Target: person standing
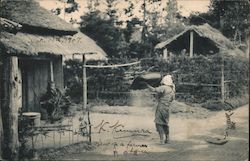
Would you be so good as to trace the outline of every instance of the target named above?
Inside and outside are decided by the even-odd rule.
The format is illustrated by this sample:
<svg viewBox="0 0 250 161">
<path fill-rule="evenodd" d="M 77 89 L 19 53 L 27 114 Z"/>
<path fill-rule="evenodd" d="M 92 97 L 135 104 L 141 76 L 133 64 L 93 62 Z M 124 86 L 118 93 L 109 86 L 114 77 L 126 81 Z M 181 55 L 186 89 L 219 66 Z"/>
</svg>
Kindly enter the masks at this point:
<svg viewBox="0 0 250 161">
<path fill-rule="evenodd" d="M 155 121 L 156 129 L 158 132 L 160 137 L 160 141 L 163 145 L 163 143 L 168 143 L 169 139 L 169 122 L 170 108 L 171 104 L 175 97 L 175 86 L 173 82 L 172 77 L 171 75 L 165 75 L 161 81 L 161 85 L 160 86 L 155 88 L 146 83 L 147 87 L 153 92 L 156 92 L 157 96 L 157 106 L 155 114 Z M 164 138 L 164 134 L 165 136 L 165 141 Z"/>
</svg>

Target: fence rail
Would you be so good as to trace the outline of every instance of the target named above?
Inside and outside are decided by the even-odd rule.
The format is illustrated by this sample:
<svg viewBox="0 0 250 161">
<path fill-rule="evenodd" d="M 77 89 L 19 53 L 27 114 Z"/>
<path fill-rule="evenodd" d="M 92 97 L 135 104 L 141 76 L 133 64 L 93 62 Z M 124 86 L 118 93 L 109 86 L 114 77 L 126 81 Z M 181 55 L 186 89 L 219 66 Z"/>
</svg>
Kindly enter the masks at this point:
<svg viewBox="0 0 250 161">
<path fill-rule="evenodd" d="M 63 120 L 63 122 L 55 124 L 51 124 L 33 125 L 28 125 L 22 128 L 20 132 L 21 144 L 22 142 L 23 146 L 31 148 L 34 151 L 41 149 L 48 148 L 61 148 L 61 147 L 73 144 L 78 143 L 81 141 L 87 141 L 90 134 L 88 134 L 88 130 L 84 131 L 83 132 L 81 124 L 77 118 L 73 117 L 67 117 L 67 118 Z"/>
</svg>

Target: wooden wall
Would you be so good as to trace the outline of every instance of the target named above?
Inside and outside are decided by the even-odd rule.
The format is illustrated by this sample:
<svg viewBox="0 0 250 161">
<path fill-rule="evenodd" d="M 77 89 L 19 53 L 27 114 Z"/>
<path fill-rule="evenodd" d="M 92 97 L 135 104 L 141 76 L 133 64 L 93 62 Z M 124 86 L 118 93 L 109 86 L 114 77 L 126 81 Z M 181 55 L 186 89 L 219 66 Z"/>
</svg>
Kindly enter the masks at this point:
<svg viewBox="0 0 250 161">
<path fill-rule="evenodd" d="M 2 107 L 2 91 L 3 93 L 2 88 L 3 80 L 2 82 L 3 78 L 3 69 L 2 62 L 3 59 L 0 55 L 0 161 L 2 158 L 2 151 L 3 147 L 2 149 L 3 141 L 3 131 L 2 116 L 2 111 L 1 113 Z"/>
<path fill-rule="evenodd" d="M 22 90 L 22 102 L 24 111 L 35 111 L 40 112 L 39 100 L 42 94 L 46 92 L 47 84 L 50 78 L 49 79 L 50 70 L 49 66 L 50 60 L 36 60 L 28 58 L 19 58 L 15 56 L 6 57 L 4 58 L 0 56 L 0 58 L 4 63 L 1 65 L 0 63 L 0 161 L 2 158 L 1 152 L 4 152 L 5 156 L 8 160 L 18 160 L 18 120 L 18 98 L 20 86 Z M 53 59 L 52 58 L 54 66 L 54 77 L 57 88 L 62 90 L 63 86 L 63 78 L 62 57 L 57 57 Z M 21 83 L 21 86 L 18 84 Z"/>
<path fill-rule="evenodd" d="M 23 110 L 25 111 L 40 112 L 40 106 L 39 102 L 42 95 L 46 92 L 47 88 L 48 82 L 50 79 L 50 65 L 49 67 L 50 60 L 30 60 L 22 59 L 20 60 L 19 61 L 19 67 L 21 68 L 22 76 L 22 89 L 23 97 L 22 95 L 23 100 L 22 105 L 23 103 Z M 56 87 L 60 89 L 61 91 L 63 88 L 63 74 L 62 61 L 62 57 L 60 57 L 53 60 L 54 76 Z"/>
<path fill-rule="evenodd" d="M 63 60 L 61 56 L 60 58 L 56 59 L 53 60 L 53 63 L 54 77 L 56 85 L 56 87 L 60 89 L 61 91 L 64 87 L 63 74 L 63 69 L 62 62 Z"/>
</svg>

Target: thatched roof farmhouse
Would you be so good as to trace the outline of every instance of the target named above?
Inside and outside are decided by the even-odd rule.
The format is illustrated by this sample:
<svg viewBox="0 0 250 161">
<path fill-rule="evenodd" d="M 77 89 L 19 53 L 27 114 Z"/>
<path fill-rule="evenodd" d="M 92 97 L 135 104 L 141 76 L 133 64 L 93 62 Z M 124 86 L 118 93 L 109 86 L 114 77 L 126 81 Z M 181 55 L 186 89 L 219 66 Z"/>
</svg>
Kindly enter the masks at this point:
<svg viewBox="0 0 250 161">
<path fill-rule="evenodd" d="M 0 125 L 0 151 L 4 151 L 4 153 L 9 160 L 17 160 L 18 152 L 18 112 L 20 109 L 24 112 L 40 112 L 40 101 L 41 95 L 45 93 L 48 82 L 55 82 L 56 87 L 61 90 L 64 88 L 63 81 L 63 68 L 62 64 L 64 56 L 68 57 L 74 54 L 85 54 L 85 60 L 106 60 L 106 53 L 91 39 L 74 28 L 69 24 L 45 9 L 41 8 L 38 3 L 32 0 L 20 0 L 16 1 L 8 0 L 2 0 L 0 6 L 0 62 L 0 120 L 2 120 L 2 125 Z"/>
<path fill-rule="evenodd" d="M 56 16 L 51 13 L 45 9 L 40 7 L 38 3 L 31 0 L 13 1 L 5 0 L 1 2 L 0 10 L 1 8 L 1 18 L 5 18 L 14 22 L 22 25 L 22 28 L 18 32 L 14 33 L 7 32 L 5 31 L 1 31 L 1 50 L 5 50 L 5 53 L 20 55 L 18 54 L 27 55 L 37 55 L 42 53 L 62 55 L 66 55 L 80 53 L 93 53 L 93 55 L 87 57 L 87 59 L 106 59 L 106 53 L 91 39 L 87 36 L 79 32 L 75 29 L 68 23 Z M 3 22 L 1 19 L 1 23 Z"/>
<path fill-rule="evenodd" d="M 16 56 L 18 60 L 18 78 L 20 78 L 19 85 L 22 90 L 20 94 L 20 98 L 18 106 L 22 107 L 28 111 L 39 111 L 39 96 L 46 91 L 47 82 L 53 79 L 59 89 L 63 89 L 63 81 L 62 60 L 63 56 L 68 57 L 72 56 L 74 54 L 86 54 L 85 56 L 86 60 L 105 60 L 107 55 L 92 39 L 75 29 L 69 24 L 45 9 L 41 8 L 38 3 L 32 0 L 15 1 L 5 0 L 1 2 L 0 8 L 1 10 L 0 20 L 1 24 L 0 54 L 2 61 L 7 57 Z M 50 62 L 53 67 L 52 75 L 48 72 L 50 68 Z M 3 62 L 2 68 L 4 70 L 5 66 Z"/>
<path fill-rule="evenodd" d="M 106 59 L 106 54 L 92 39 L 75 29 L 69 24 L 45 9 L 41 8 L 38 3 L 32 0 L 15 1 L 5 0 L 1 2 L 1 12 L 0 53 L 2 58 L 13 56 L 18 57 L 18 64 L 21 86 L 25 86 L 21 95 L 23 99 L 20 105 L 27 110 L 35 111 L 39 111 L 39 96 L 45 92 L 47 83 L 51 78 L 48 72 L 49 62 L 52 61 L 54 71 L 52 71 L 54 75 L 53 78 L 58 88 L 63 89 L 62 57 L 64 56 L 68 57 L 74 54 L 82 54 L 87 53 L 85 57 L 88 60 L 102 60 Z"/>
<path fill-rule="evenodd" d="M 223 52 L 227 55 L 233 56 L 236 57 L 244 57 L 244 53 L 240 50 L 234 46 L 234 44 L 219 31 L 216 29 L 207 24 L 196 26 L 194 25 L 190 26 L 180 33 L 169 39 L 160 43 L 155 46 L 155 49 L 162 52 L 165 50 L 165 52 L 170 52 L 174 54 L 180 54 L 183 49 L 192 56 L 193 55 L 211 55 L 220 52 L 224 53 Z"/>
</svg>

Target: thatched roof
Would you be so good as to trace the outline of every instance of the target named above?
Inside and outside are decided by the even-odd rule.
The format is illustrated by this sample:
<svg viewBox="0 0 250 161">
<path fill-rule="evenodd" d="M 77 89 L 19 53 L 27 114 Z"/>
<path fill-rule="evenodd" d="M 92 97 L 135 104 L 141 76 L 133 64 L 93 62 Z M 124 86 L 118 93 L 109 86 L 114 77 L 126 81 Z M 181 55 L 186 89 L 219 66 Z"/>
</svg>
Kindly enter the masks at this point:
<svg viewBox="0 0 250 161">
<path fill-rule="evenodd" d="M 244 59 L 246 58 L 246 54 L 241 50 L 238 48 L 232 48 L 234 49 L 224 50 L 220 52 L 224 54 L 224 55 L 231 56 L 237 58 L 235 57 L 239 58 Z"/>
<path fill-rule="evenodd" d="M 0 35 L 1 38 L 0 43 L 0 48 L 4 50 L 7 54 L 16 55 L 25 55 L 34 56 L 43 53 L 51 54 L 66 55 L 64 56 L 75 54 L 94 53 L 86 55 L 86 60 L 105 60 L 106 56 L 105 52 L 98 46 L 97 46 L 95 42 L 87 36 L 81 33 L 78 33 L 73 36 L 69 35 L 65 36 L 49 36 L 51 35 L 45 36 L 37 35 L 26 33 L 18 32 L 15 34 L 7 32 L 1 32 Z"/>
<path fill-rule="evenodd" d="M 58 17 L 54 15 L 48 11 L 40 7 L 38 3 L 31 0 L 23 0 L 17 1 L 3 0 L 0 7 L 1 11 L 0 22 L 1 22 L 0 43 L 0 48 L 1 54 L 15 55 L 22 56 L 33 56 L 37 55 L 41 53 L 61 55 L 68 56 L 73 54 L 86 54 L 86 58 L 88 60 L 106 60 L 107 55 L 92 39 L 73 28 L 72 25 L 64 21 Z M 1 19 L 1 16 L 6 17 Z M 91 54 L 87 54 L 85 53 L 93 53 Z"/>
<path fill-rule="evenodd" d="M 194 31 L 196 36 L 197 34 L 199 38 L 195 38 L 193 39 L 197 41 L 198 44 L 198 49 L 200 46 L 199 45 L 203 45 L 202 46 L 203 49 L 207 44 L 209 47 L 208 49 L 211 49 L 211 44 L 218 49 L 218 51 L 225 54 L 226 55 L 236 57 L 245 57 L 245 54 L 239 49 L 227 38 L 218 30 L 214 28 L 207 24 L 203 25 L 197 26 L 193 25 L 188 27 L 182 31 L 182 32 L 167 40 L 156 45 L 155 48 L 156 49 L 172 48 L 177 44 L 179 45 L 177 46 L 182 46 L 187 45 L 188 42 L 182 42 L 188 40 L 183 37 L 189 37 L 189 33 L 190 31 Z M 201 41 L 202 39 L 207 41 Z M 205 43 L 206 44 L 201 44 L 203 43 Z"/>
<path fill-rule="evenodd" d="M 36 2 L 32 0 L 1 0 L 0 11 L 1 9 L 0 16 L 1 17 L 6 18 L 20 24 L 25 25 L 36 27 L 49 29 L 61 31 L 73 32 L 77 33 L 77 30 L 73 28 L 70 24 L 61 19 L 55 15 L 51 14 L 50 12 L 43 8 Z"/>
<path fill-rule="evenodd" d="M 221 32 L 207 24 L 205 24 L 203 25 L 197 26 L 193 25 L 189 27 L 188 27 L 183 31 L 175 36 L 165 41 L 160 43 L 155 46 L 155 49 L 160 49 L 167 48 L 171 43 L 175 41 L 180 37 L 188 32 L 193 31 L 201 37 L 203 38 L 210 39 L 217 48 L 221 51 L 237 51 L 235 52 L 229 52 L 231 53 L 226 52 L 230 55 L 235 56 L 242 56 L 245 54 L 236 48 L 230 40 L 224 36 Z"/>
</svg>

